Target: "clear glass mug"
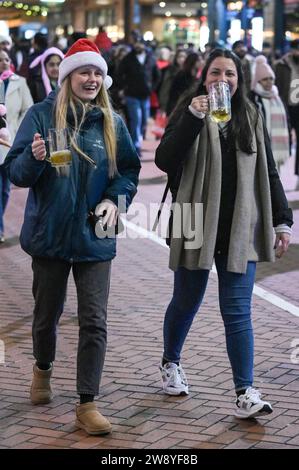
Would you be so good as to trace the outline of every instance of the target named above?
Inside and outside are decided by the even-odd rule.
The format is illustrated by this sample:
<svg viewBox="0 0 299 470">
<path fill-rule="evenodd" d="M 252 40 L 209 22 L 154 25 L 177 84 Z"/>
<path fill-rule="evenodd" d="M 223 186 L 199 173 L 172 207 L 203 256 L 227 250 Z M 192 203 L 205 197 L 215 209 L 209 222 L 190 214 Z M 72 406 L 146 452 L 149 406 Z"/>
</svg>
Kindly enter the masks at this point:
<svg viewBox="0 0 299 470">
<path fill-rule="evenodd" d="M 67 128 L 61 129 L 50 128 L 48 132 L 48 140 L 47 138 L 49 156 L 50 157 L 46 159 L 52 164 L 50 165 L 57 170 L 58 174 L 65 175 L 69 173 L 69 168 L 72 162 L 72 158 L 70 148 L 70 143 L 69 132 Z"/>
<path fill-rule="evenodd" d="M 209 90 L 208 88 L 209 96 L 209 113 L 212 120 L 217 123 L 222 122 L 228 122 L 231 118 L 231 98 L 229 85 L 223 81 L 218 81 L 220 82 L 215 82 L 209 85 Z"/>
</svg>

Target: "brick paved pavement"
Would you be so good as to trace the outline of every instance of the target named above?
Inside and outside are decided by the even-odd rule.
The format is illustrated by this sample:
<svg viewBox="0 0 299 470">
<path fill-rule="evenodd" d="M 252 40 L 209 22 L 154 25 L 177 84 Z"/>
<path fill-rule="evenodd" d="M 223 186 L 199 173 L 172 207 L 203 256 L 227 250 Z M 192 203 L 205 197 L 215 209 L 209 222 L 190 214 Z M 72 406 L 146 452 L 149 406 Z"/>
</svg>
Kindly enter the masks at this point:
<svg viewBox="0 0 299 470">
<path fill-rule="evenodd" d="M 162 327 L 163 315 L 172 290 L 172 274 L 167 270 L 168 250 L 146 239 L 120 239 L 118 245 L 118 256 L 114 263 L 109 308 L 109 342 L 100 396 L 97 403 L 113 424 L 113 434 L 105 437 L 90 437 L 74 426 L 75 382 L 75 356 L 77 337 L 76 305 L 74 283 L 70 280 L 65 311 L 61 321 L 53 384 L 55 395 L 53 402 L 46 406 L 34 407 L 28 401 L 32 364 L 30 328 L 32 309 L 30 259 L 18 246 L 18 235 L 22 217 L 26 190 L 14 188 L 7 212 L 7 243 L 0 248 L 0 339 L 5 343 L 5 363 L 0 365 L 0 448 L 138 449 L 279 448 L 299 448 L 299 364 L 291 364 L 291 341 L 299 336 L 299 319 L 255 296 L 253 304 L 256 348 L 255 369 L 256 383 L 273 403 L 274 411 L 271 416 L 245 422 L 239 421 L 231 416 L 233 397 L 231 374 L 225 348 L 223 328 L 218 309 L 216 277 L 212 274 L 203 306 L 193 325 L 184 350 L 184 364 L 191 385 L 189 397 L 167 397 L 162 394 L 157 370 L 162 351 Z M 274 266 L 262 266 L 258 273 L 259 284 L 298 306 L 298 250 L 299 236 L 298 225 L 289 256 Z M 153 165 L 154 141 L 145 142 L 140 188 L 136 202 L 160 201 L 165 177 Z M 286 173 L 285 182 L 290 185 L 288 194 L 296 211 L 295 216 L 298 221 L 298 205 L 299 193 L 292 191 L 292 177 Z"/>
</svg>

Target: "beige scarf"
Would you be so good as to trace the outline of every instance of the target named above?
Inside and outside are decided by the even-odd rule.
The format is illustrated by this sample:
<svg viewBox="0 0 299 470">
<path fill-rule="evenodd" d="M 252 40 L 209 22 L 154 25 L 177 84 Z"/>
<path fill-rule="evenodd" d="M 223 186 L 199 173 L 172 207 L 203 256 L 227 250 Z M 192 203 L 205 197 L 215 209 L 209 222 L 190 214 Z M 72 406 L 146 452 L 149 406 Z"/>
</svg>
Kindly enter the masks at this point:
<svg viewBox="0 0 299 470">
<path fill-rule="evenodd" d="M 186 159 L 174 209 L 174 219 L 171 243 L 169 267 L 175 271 L 182 266 L 188 269 L 211 269 L 213 263 L 219 214 L 221 191 L 221 150 L 218 126 L 207 116 L 205 120 L 205 124 Z M 245 273 L 248 261 L 274 261 L 272 213 L 267 161 L 264 139 L 262 117 L 259 116 L 253 139 L 253 152 L 249 155 L 237 149 L 236 153 L 237 163 L 237 186 L 229 246 L 227 270 L 236 273 Z M 201 247 L 193 249 L 185 242 L 189 239 L 182 236 L 177 238 L 177 224 L 181 224 L 181 233 L 184 233 L 183 220 L 180 216 L 184 208 L 184 203 L 190 203 L 193 213 L 198 202 L 203 204 L 203 225 L 197 229 L 203 232 Z M 222 188 L 227 192 L 231 188 Z"/>
<path fill-rule="evenodd" d="M 265 111 L 265 119 L 267 128 L 271 142 L 271 147 L 275 162 L 278 168 L 282 164 L 289 158 L 290 154 L 289 133 L 286 112 L 283 104 L 279 96 L 277 87 L 274 84 L 269 92 L 265 90 L 259 82 L 257 84 L 254 90 L 262 99 Z"/>
</svg>

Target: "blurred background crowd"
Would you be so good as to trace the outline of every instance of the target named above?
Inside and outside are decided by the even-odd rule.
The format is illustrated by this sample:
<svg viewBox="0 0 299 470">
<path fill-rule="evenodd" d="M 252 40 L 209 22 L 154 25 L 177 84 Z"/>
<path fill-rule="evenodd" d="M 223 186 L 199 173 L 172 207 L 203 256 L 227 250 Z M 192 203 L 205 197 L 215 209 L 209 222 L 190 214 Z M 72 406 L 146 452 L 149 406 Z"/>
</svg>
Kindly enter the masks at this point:
<svg viewBox="0 0 299 470">
<path fill-rule="evenodd" d="M 31 31 L 32 37 L 28 39 L 25 34 L 21 37 L 14 34 L 15 29 L 0 29 L 0 104 L 5 106 L 0 127 L 7 127 L 12 141 L 23 117 L 30 106 L 43 100 L 57 85 L 59 65 L 69 47 L 79 38 L 89 37 L 94 41 L 108 64 L 109 74 L 113 79 L 110 95 L 115 110 L 122 114 L 128 126 L 135 148 L 142 159 L 141 143 L 145 136 L 150 115 L 156 124 L 156 138 L 161 137 L 168 118 L 182 95 L 196 86 L 207 58 L 212 50 L 219 48 L 231 49 L 242 61 L 247 96 L 262 111 L 271 140 L 272 148 L 278 171 L 294 151 L 296 155 L 294 172 L 297 177 L 297 189 L 299 189 L 299 147 L 296 143 L 299 138 L 299 40 L 294 29 L 291 35 L 281 26 L 280 48 L 275 47 L 277 36 L 272 42 L 267 41 L 262 30 L 251 30 L 251 35 L 247 35 L 245 30 L 239 29 L 239 36 L 232 28 L 232 21 L 244 22 L 244 8 L 253 2 L 231 2 L 240 8 L 239 15 L 231 20 L 229 32 L 224 33 L 215 26 L 208 36 L 201 36 L 193 42 L 188 41 L 188 34 L 181 42 L 178 36 L 159 41 L 153 35 L 136 28 L 129 30 L 120 40 L 103 24 L 103 16 L 99 16 L 101 24 L 92 30 L 93 37 L 88 29 L 67 33 L 69 27 L 57 34 L 46 33 L 45 24 L 36 32 Z M 0 136 L 0 240 L 4 240 L 3 216 L 9 195 L 9 183 L 2 165 L 8 149 Z M 211 6 L 212 2 L 207 2 L 209 24 L 212 25 L 213 13 Z M 136 26 L 133 14 L 125 20 L 126 27 Z M 207 17 L 201 16 L 201 27 L 204 28 Z M 159 2 L 160 10 L 168 6 L 165 2 Z M 132 2 L 128 2 L 128 8 L 131 13 Z M 183 11 L 188 12 L 189 2 Z M 229 12 L 227 2 L 225 13 Z M 0 9 L 5 4 L 0 1 Z M 219 7 L 219 1 L 214 4 Z"/>
</svg>

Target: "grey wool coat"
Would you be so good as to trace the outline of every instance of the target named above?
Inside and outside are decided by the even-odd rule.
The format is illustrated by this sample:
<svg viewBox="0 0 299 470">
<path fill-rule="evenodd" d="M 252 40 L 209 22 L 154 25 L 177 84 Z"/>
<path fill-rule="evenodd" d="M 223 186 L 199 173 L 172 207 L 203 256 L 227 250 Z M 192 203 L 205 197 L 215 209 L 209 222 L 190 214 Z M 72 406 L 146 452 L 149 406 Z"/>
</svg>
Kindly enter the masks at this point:
<svg viewBox="0 0 299 470">
<path fill-rule="evenodd" d="M 218 126 L 206 115 L 206 125 L 202 128 L 191 149 L 185 161 L 173 213 L 173 228 L 170 249 L 170 256 L 169 267 L 175 271 L 180 267 L 184 267 L 188 269 L 211 269 L 213 263 L 219 215 L 221 190 L 221 150 Z M 245 273 L 248 261 L 274 261 L 275 257 L 273 245 L 274 238 L 272 216 L 271 197 L 264 138 L 262 118 L 260 114 L 253 135 L 253 150 L 251 154 L 246 154 L 237 148 L 236 152 L 237 162 L 237 186 L 228 254 L 227 270 L 236 273 Z M 188 220 L 193 217 L 196 205 L 201 204 L 202 212 L 202 226 L 196 228 L 201 230 L 202 234 L 200 245 L 192 249 L 192 244 L 188 244 L 185 236 L 176 236 L 176 233 L 185 233 L 183 226 L 187 218 L 181 216 L 185 204 L 190 207 L 191 213 Z"/>
</svg>

